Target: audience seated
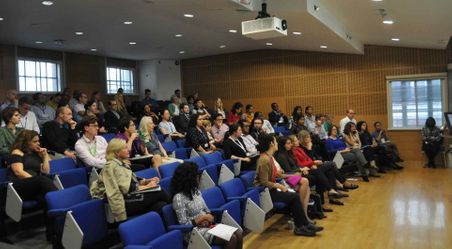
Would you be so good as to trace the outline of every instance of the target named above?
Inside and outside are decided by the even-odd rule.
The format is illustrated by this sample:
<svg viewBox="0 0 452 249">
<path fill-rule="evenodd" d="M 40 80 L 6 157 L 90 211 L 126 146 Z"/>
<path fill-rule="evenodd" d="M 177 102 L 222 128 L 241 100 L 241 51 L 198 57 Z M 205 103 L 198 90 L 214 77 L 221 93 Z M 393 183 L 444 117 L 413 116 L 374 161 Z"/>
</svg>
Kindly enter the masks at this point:
<svg viewBox="0 0 452 249">
<path fill-rule="evenodd" d="M 255 118 L 257 117 L 263 120 L 262 128 L 265 133 L 270 134 L 274 134 L 275 132 L 275 131 L 272 125 L 269 120 L 265 119 L 263 113 L 261 112 L 255 112 L 254 117 Z"/>
<path fill-rule="evenodd" d="M 5 157 L 10 154 L 11 148 L 15 141 L 18 134 L 24 130 L 24 129 L 16 126 L 20 123 L 20 116 L 19 109 L 11 106 L 12 107 L 6 107 L 2 112 L 2 118 L 7 125 L 0 127 L 0 156 Z"/>
<path fill-rule="evenodd" d="M 33 130 L 37 132 L 38 134 L 40 133 L 40 129 L 38 124 L 37 121 L 36 115 L 31 110 L 31 108 L 32 102 L 30 98 L 26 96 L 24 96 L 19 98 L 19 104 L 18 108 L 21 115 L 21 119 L 18 125 L 16 126 L 29 130 Z"/>
<path fill-rule="evenodd" d="M 87 116 L 81 120 L 80 125 L 83 132 L 83 136 L 76 142 L 75 147 L 77 158 L 81 160 L 84 165 L 88 167 L 94 167 L 100 169 L 104 167 L 106 162 L 106 151 L 108 143 L 102 136 L 98 136 L 99 124 L 98 126 L 97 118 L 93 116 Z"/>
<path fill-rule="evenodd" d="M 180 113 L 179 104 L 180 106 L 179 99 L 176 95 L 172 95 L 171 98 L 171 102 L 168 106 L 168 111 L 169 109 L 170 115 L 171 117 L 178 116 Z"/>
<path fill-rule="evenodd" d="M 101 100 L 101 93 L 99 91 L 95 91 L 92 93 L 91 100 L 92 100 L 96 103 L 97 109 L 98 110 L 100 115 L 103 115 L 106 111 L 106 110 L 102 101 Z"/>
<path fill-rule="evenodd" d="M 305 124 L 308 128 L 309 129 L 314 126 L 315 126 L 315 115 L 313 113 L 313 107 L 308 105 L 308 106 L 305 107 Z"/>
<path fill-rule="evenodd" d="M 162 134 L 166 136 L 170 136 L 173 140 L 183 138 L 185 137 L 185 135 L 177 131 L 175 125 L 171 121 L 171 117 L 170 113 L 168 109 L 164 109 L 162 113 L 162 119 L 161 121 L 158 125 L 158 127 L 161 133 Z"/>
<path fill-rule="evenodd" d="M 50 121 L 44 124 L 43 138 L 48 149 L 57 152 L 56 157 L 66 156 L 76 160 L 76 154 L 73 150 L 76 142 L 78 138 L 76 129 L 77 123 L 72 118 L 72 112 L 70 108 L 66 107 L 59 107 L 56 113 L 56 118 L 54 121 Z"/>
<path fill-rule="evenodd" d="M 243 242 L 242 233 L 238 230 L 234 233 L 229 241 L 223 240 L 208 233 L 215 223 L 215 218 L 211 213 L 205 202 L 199 189 L 198 188 L 199 183 L 198 178 L 198 167 L 195 163 L 189 162 L 185 162 L 177 168 L 171 181 L 171 187 L 173 194 L 172 204 L 177 217 L 178 223 L 184 225 L 193 225 L 196 230 L 200 233 L 209 244 L 217 245 L 221 245 L 226 249 L 241 249 L 243 246 Z M 185 238 L 186 242 L 190 240 L 189 233 Z"/>
<path fill-rule="evenodd" d="M 354 119 L 355 113 L 356 112 L 352 109 L 348 109 L 346 112 L 346 117 L 340 120 L 339 128 L 340 127 L 339 133 L 342 137 L 346 124 L 350 122 L 354 123 L 356 125 L 357 122 L 355 118 Z"/>
<path fill-rule="evenodd" d="M 142 107 L 143 106 L 148 105 L 154 109 L 151 109 L 152 112 L 158 112 L 160 107 L 159 106 L 158 102 L 154 99 L 152 99 L 152 93 L 150 89 L 145 89 L 145 96 L 141 102 Z"/>
<path fill-rule="evenodd" d="M 315 122 L 310 126 L 308 126 L 308 130 L 313 134 L 317 135 L 318 136 L 320 140 L 326 140 L 328 137 L 327 133 L 324 128 L 323 125 L 323 120 L 324 116 L 319 114 L 315 116 Z"/>
<path fill-rule="evenodd" d="M 46 193 L 57 190 L 51 179 L 47 175 L 49 174 L 50 168 L 49 164 L 50 158 L 46 149 L 40 146 L 39 135 L 36 131 L 28 130 L 23 130 L 17 137 L 14 144 L 11 149 L 11 153 L 7 163 L 9 166 L 8 175 L 8 180 L 12 182 L 15 189 L 23 201 L 36 200 L 46 215 L 47 209 L 45 198 Z M 48 220 L 47 221 L 47 235 L 49 236 L 51 231 Z"/>
<path fill-rule="evenodd" d="M 31 111 L 35 114 L 37 121 L 39 127 L 42 128 L 45 122 L 51 121 L 55 119 L 55 110 L 51 107 L 47 105 L 47 100 L 46 96 L 41 93 L 37 93 L 33 95 L 33 99 L 35 102 L 33 106 L 31 106 Z"/>
<path fill-rule="evenodd" d="M 302 107 L 300 106 L 295 106 L 292 113 L 291 118 L 290 116 L 287 128 L 290 130 L 294 129 L 293 128 L 297 123 L 298 117 L 305 116 L 303 116 Z"/>
<path fill-rule="evenodd" d="M 129 152 L 129 158 L 131 158 L 149 155 L 148 151 L 144 143 L 142 142 L 136 129 L 136 126 L 132 119 L 128 117 L 125 117 L 120 120 L 119 128 L 119 132 L 116 137 L 125 141 Z M 131 166 L 132 170 L 136 171 L 144 169 L 151 165 L 153 159 L 146 157 L 145 158 L 141 158 L 137 160 L 133 160 L 133 164 Z"/>
<path fill-rule="evenodd" d="M 241 102 L 237 102 L 233 104 L 233 105 L 230 112 L 228 112 L 227 117 L 227 124 L 230 125 L 234 124 L 242 120 L 242 111 L 243 105 Z"/>
<path fill-rule="evenodd" d="M 242 138 L 245 145 L 246 149 L 249 154 L 249 157 L 254 157 L 259 156 L 259 152 L 257 148 L 258 144 L 258 143 L 254 137 L 250 134 L 250 126 L 251 124 L 247 122 L 243 122 L 242 125 Z"/>
<path fill-rule="evenodd" d="M 221 99 L 222 98 L 217 98 L 217 99 L 214 106 L 212 116 L 218 115 L 219 114 L 223 116 L 223 117 L 227 117 L 227 112 L 224 108 L 223 103 Z"/>
<path fill-rule="evenodd" d="M 248 123 L 251 123 L 254 118 L 254 109 L 253 105 L 249 104 L 247 105 L 246 105 L 245 109 L 245 113 L 243 113 L 242 118 L 242 120 Z"/>
<path fill-rule="evenodd" d="M 436 126 L 436 120 L 432 117 L 428 117 L 426 121 L 424 126 L 421 131 L 422 139 L 422 149 L 426 155 L 428 159 L 427 168 L 436 168 L 435 159 L 436 155 L 440 152 L 442 143 L 443 142 L 443 138 L 441 134 L 441 130 Z"/>
<path fill-rule="evenodd" d="M 184 103 L 183 102 L 180 106 L 180 108 L 181 112 L 179 116 L 175 117 L 174 117 L 173 121 L 176 128 L 179 133 L 186 135 L 189 129 L 190 118 L 191 114 L 190 109 L 188 104 Z"/>
<path fill-rule="evenodd" d="M 377 150 L 378 149 L 378 145 L 373 139 L 370 134 L 367 130 L 367 125 L 364 121 L 360 121 L 355 125 L 350 127 L 352 131 L 352 136 L 344 135 L 345 142 L 351 145 L 354 144 L 354 146 L 361 146 L 359 147 L 363 152 L 363 153 L 370 164 L 370 176 L 381 177 L 377 173 L 377 171 L 385 172 L 380 169 L 377 164 L 379 154 Z M 356 133 L 359 141 L 354 141 Z M 354 139 L 349 139 L 352 137 Z M 345 128 L 344 131 L 345 134 Z M 347 124 L 346 127 L 347 129 Z"/>
<path fill-rule="evenodd" d="M 239 159 L 241 162 L 241 170 L 256 170 L 256 164 L 258 157 L 257 155 L 252 155 L 247 149 L 244 141 L 242 137 L 242 129 L 240 124 L 234 124 L 230 126 L 229 133 L 229 137 L 224 140 L 223 146 L 224 154 L 225 158 L 232 159 Z"/>
<path fill-rule="evenodd" d="M 81 94 L 81 91 L 76 89 L 72 92 L 72 96 L 70 96 L 71 91 L 70 88 L 65 88 L 64 92 L 66 93 L 65 95 L 70 98 L 68 102 L 68 104 L 71 110 L 74 110 L 75 106 L 78 102 L 78 100 Z"/>
<path fill-rule="evenodd" d="M 217 150 L 217 143 L 216 143 L 212 133 L 212 122 L 209 120 L 203 120 L 203 127 L 206 132 L 207 136 L 208 136 L 209 144 L 212 150 Z M 219 144 L 219 146 L 222 146 L 222 144 Z"/>
<path fill-rule="evenodd" d="M 62 94 L 60 93 L 56 93 L 52 96 L 51 96 L 49 101 L 47 102 L 47 106 L 51 107 L 56 113 L 57 108 L 58 110 L 59 104 L 62 98 Z"/>
<path fill-rule="evenodd" d="M 11 89 L 6 92 L 6 100 L 0 107 L 0 112 L 6 108 L 7 107 L 18 107 L 18 95 L 17 90 L 13 89 Z"/>
<path fill-rule="evenodd" d="M 330 128 L 333 124 L 333 117 L 331 115 L 327 114 L 325 114 L 324 117 L 323 123 L 324 129 L 327 133 L 330 129 Z"/>
<path fill-rule="evenodd" d="M 324 229 L 322 227 L 318 227 L 310 223 L 303 208 L 303 202 L 298 194 L 288 191 L 288 188 L 282 184 L 276 182 L 276 178 L 279 176 L 273 155 L 278 149 L 278 144 L 276 138 L 269 134 L 262 134 L 259 139 L 259 149 L 261 153 L 257 163 L 255 186 L 261 186 L 268 187 L 270 191 L 270 195 L 273 202 L 283 202 L 288 205 L 294 219 L 294 226 L 295 224 L 294 234 L 304 236 L 315 236 L 317 232 L 318 232 Z"/>
<path fill-rule="evenodd" d="M 193 114 L 190 119 L 189 131 L 186 135 L 186 141 L 187 145 L 194 149 L 201 155 L 205 154 L 212 153 L 214 149 L 211 144 L 209 140 L 208 135 L 204 128 L 203 124 L 203 120 L 205 120 L 198 114 Z"/>
<path fill-rule="evenodd" d="M 263 134 L 268 134 L 264 131 L 263 126 L 264 121 L 263 119 L 259 117 L 255 117 L 252 122 L 252 125 L 250 129 L 250 134 L 255 140 L 259 141 L 259 137 Z"/>
<path fill-rule="evenodd" d="M 92 116 L 90 117 L 95 117 L 97 120 L 99 129 L 98 132 L 101 133 L 108 133 L 108 132 L 105 127 L 102 115 L 100 115 L 100 113 L 97 107 L 97 102 L 93 100 L 89 100 L 85 106 L 85 112 L 83 116 L 83 117 Z"/>
<path fill-rule="evenodd" d="M 157 114 L 152 111 L 152 105 L 150 104 L 145 104 L 143 107 L 143 117 L 146 116 L 151 117 L 156 125 L 157 124 L 160 122 L 160 118 Z"/>
<path fill-rule="evenodd" d="M 194 102 L 194 107 L 192 113 L 200 115 L 203 119 L 207 119 L 210 118 L 211 115 L 210 114 L 207 110 L 205 106 L 205 105 L 201 99 L 196 99 Z"/>
<path fill-rule="evenodd" d="M 178 103 L 179 105 L 183 103 L 187 103 L 186 97 L 185 99 L 182 95 L 181 97 L 181 91 L 180 89 L 176 89 L 174 92 L 174 96 L 175 94 L 178 99 Z"/>
<path fill-rule="evenodd" d="M 297 134 L 301 131 L 305 130 L 306 132 L 308 129 L 309 128 L 305 126 L 305 117 L 302 115 L 298 116 L 295 116 L 294 121 L 295 122 L 291 129 L 291 133 L 296 135 Z"/>
<path fill-rule="evenodd" d="M 120 117 L 126 116 L 130 116 L 127 109 L 123 89 L 121 88 L 120 87 L 117 91 L 116 95 L 114 97 L 115 102 L 116 101 L 117 105 L 117 109 L 116 111 L 122 116 Z"/>
<path fill-rule="evenodd" d="M 372 136 L 378 144 L 380 146 L 384 148 L 390 158 L 396 162 L 402 162 L 404 161 L 400 156 L 397 145 L 391 141 L 389 139 L 386 132 L 382 127 L 382 123 L 378 121 L 374 123 L 374 128 L 375 128 L 374 132 L 371 133 Z"/>
<path fill-rule="evenodd" d="M 224 138 L 225 138 L 225 134 L 229 131 L 229 127 L 225 124 L 224 123 L 224 116 L 221 114 L 214 114 L 213 117 L 214 123 L 212 127 L 212 131 L 213 137 L 215 141 L 215 145 L 217 146 L 223 144 Z"/>
<path fill-rule="evenodd" d="M 274 126 L 287 126 L 288 124 L 288 120 L 287 116 L 282 113 L 277 103 L 272 103 L 271 105 L 272 111 L 268 114 L 270 123 Z"/>
<path fill-rule="evenodd" d="M 85 105 L 86 105 L 88 101 L 88 97 L 87 94 L 82 92 L 78 97 L 77 99 L 77 103 L 74 106 L 73 111 L 74 115 L 74 119 L 77 121 L 79 121 L 84 117 L 85 113 Z"/>
<path fill-rule="evenodd" d="M 155 211 L 160 213 L 163 206 L 170 202 L 170 196 L 162 189 L 157 190 L 150 192 L 145 190 L 147 190 L 159 187 L 159 178 L 155 177 L 150 179 L 144 179 L 136 176 L 131 170 L 129 158 L 129 148 L 123 139 L 112 139 L 108 145 L 106 155 L 107 163 L 100 173 L 98 180 L 91 185 L 90 191 L 93 198 L 102 199 L 107 199 L 109 205 L 116 221 L 119 222 L 126 220 L 130 217 L 146 213 L 150 211 Z"/>
<path fill-rule="evenodd" d="M 111 100 L 108 102 L 108 106 L 109 110 L 104 114 L 105 128 L 109 133 L 114 133 L 114 134 L 118 133 L 119 126 L 119 122 L 121 118 L 121 114 L 118 111 L 118 105 L 116 101 L 115 100 Z"/>
</svg>

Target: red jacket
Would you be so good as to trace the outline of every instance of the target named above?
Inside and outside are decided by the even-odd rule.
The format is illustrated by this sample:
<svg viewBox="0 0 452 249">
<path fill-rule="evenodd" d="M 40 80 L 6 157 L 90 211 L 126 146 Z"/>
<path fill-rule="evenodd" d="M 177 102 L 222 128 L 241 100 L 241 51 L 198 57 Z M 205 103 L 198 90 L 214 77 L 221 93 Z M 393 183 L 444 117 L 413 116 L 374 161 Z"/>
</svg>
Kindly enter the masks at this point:
<svg viewBox="0 0 452 249">
<path fill-rule="evenodd" d="M 300 167 L 310 167 L 314 165 L 315 165 L 314 161 L 305 153 L 303 149 L 299 147 L 296 147 L 292 149 L 292 151 L 296 159 L 297 165 Z"/>
</svg>

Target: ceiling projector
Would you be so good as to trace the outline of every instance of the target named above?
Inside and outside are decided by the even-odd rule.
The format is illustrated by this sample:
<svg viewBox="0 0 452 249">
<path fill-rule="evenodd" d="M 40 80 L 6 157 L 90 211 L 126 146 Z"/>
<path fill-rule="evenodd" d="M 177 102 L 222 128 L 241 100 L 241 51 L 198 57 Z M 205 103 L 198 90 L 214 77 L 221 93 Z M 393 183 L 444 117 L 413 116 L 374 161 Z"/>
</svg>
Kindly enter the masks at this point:
<svg viewBox="0 0 452 249">
<path fill-rule="evenodd" d="M 256 40 L 272 38 L 281 37 L 287 36 L 287 21 L 276 17 L 272 17 L 267 13 L 266 8 L 266 3 L 262 3 L 262 9 L 255 20 L 245 21 L 242 22 L 242 35 Z"/>
</svg>

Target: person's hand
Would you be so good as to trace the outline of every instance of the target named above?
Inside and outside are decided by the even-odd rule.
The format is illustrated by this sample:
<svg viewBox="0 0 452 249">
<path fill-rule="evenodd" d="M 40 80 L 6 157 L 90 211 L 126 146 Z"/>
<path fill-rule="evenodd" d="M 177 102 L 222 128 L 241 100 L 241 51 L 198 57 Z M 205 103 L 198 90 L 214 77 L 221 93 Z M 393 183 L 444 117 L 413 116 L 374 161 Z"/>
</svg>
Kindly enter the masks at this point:
<svg viewBox="0 0 452 249">
<path fill-rule="evenodd" d="M 157 177 L 152 177 L 154 178 L 150 178 L 149 180 L 156 183 L 159 183 L 160 179 Z"/>
<path fill-rule="evenodd" d="M 128 165 L 132 165 L 131 164 L 130 160 L 126 159 L 122 161 L 124 163 Z"/>
<path fill-rule="evenodd" d="M 37 150 L 38 153 L 41 158 L 44 158 L 48 156 L 48 152 L 46 148 L 39 147 Z"/>
<path fill-rule="evenodd" d="M 314 161 L 315 165 L 319 166 L 323 164 L 323 161 L 319 160 L 316 160 Z"/>
<path fill-rule="evenodd" d="M 241 158 L 241 161 L 247 162 L 251 162 L 251 159 L 248 157 L 243 157 L 245 158 Z"/>
<path fill-rule="evenodd" d="M 217 149 L 215 145 L 214 144 L 210 144 L 210 147 L 212 151 L 213 151 Z"/>
<path fill-rule="evenodd" d="M 311 150 L 313 145 L 312 142 L 308 142 L 310 143 L 307 143 L 307 146 L 308 150 Z"/>
<path fill-rule="evenodd" d="M 107 133 L 107 129 L 106 131 L 105 127 L 101 127 L 101 129 L 100 127 L 98 131 L 101 133 Z"/>
<path fill-rule="evenodd" d="M 132 133 L 129 138 L 129 140 L 133 140 L 132 141 L 136 139 L 139 135 L 139 134 L 135 132 L 136 133 Z"/>
<path fill-rule="evenodd" d="M 213 215 L 211 214 L 206 214 L 205 216 L 206 220 L 210 223 L 213 223 L 215 219 Z"/>
<path fill-rule="evenodd" d="M 283 185 L 278 183 L 277 186 L 278 190 L 279 189 L 283 192 L 287 192 L 288 191 L 287 187 L 286 187 Z"/>
<path fill-rule="evenodd" d="M 72 160 L 76 160 L 76 152 L 67 150 L 64 152 L 64 155 L 68 157 L 74 159 Z"/>
<path fill-rule="evenodd" d="M 70 129 L 74 130 L 76 128 L 77 124 L 77 122 L 71 119 L 68 123 L 70 127 Z"/>
<path fill-rule="evenodd" d="M 317 169 L 317 167 L 318 166 L 314 165 L 310 168 L 315 169 Z"/>
<path fill-rule="evenodd" d="M 305 175 L 309 174 L 309 168 L 305 167 L 303 168 L 301 168 L 301 172 L 304 176 Z"/>
</svg>

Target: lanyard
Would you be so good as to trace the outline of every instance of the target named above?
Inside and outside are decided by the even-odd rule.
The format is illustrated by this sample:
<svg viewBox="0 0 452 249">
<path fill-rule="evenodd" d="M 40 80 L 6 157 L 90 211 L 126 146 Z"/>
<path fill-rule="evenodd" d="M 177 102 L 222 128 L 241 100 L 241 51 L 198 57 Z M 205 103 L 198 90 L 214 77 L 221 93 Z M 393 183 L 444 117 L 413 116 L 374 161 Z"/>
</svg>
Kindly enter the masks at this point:
<svg viewBox="0 0 452 249">
<path fill-rule="evenodd" d="M 95 137 L 92 143 L 89 143 L 85 141 L 85 142 L 87 146 L 87 148 L 89 152 L 92 156 L 95 156 L 97 151 L 96 144 L 96 142 Z"/>
<path fill-rule="evenodd" d="M 239 139 L 234 139 L 231 137 L 229 138 L 237 145 L 246 153 L 247 151 L 246 149 L 240 141 Z"/>
<path fill-rule="evenodd" d="M 29 117 L 25 116 L 25 123 L 24 125 L 22 121 L 23 119 L 20 120 L 20 122 L 22 126 L 22 128 L 26 129 L 27 128 L 26 125 L 27 127 L 28 118 Z"/>
</svg>

